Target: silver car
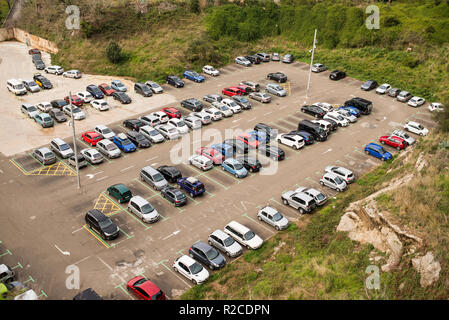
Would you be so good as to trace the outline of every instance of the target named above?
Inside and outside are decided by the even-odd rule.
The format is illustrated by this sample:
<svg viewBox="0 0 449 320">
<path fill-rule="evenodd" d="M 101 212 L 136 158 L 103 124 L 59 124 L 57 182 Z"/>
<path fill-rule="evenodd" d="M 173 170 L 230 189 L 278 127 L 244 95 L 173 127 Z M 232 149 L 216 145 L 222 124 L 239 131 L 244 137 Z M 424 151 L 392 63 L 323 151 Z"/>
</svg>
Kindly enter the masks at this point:
<svg viewBox="0 0 449 320">
<path fill-rule="evenodd" d="M 348 111 L 343 109 L 339 109 L 335 112 L 338 112 L 340 115 L 351 123 L 353 123 L 357 122 L 357 117 L 353 115 Z"/>
<path fill-rule="evenodd" d="M 353 182 L 357 179 L 356 178 L 353 172 L 350 170 L 346 168 L 338 166 L 328 166 L 325 168 L 325 172 L 332 173 L 336 174 L 338 176 L 344 180 L 348 184 Z"/>
<path fill-rule="evenodd" d="M 82 149 L 80 152 L 89 163 L 94 164 L 98 164 L 102 162 L 103 162 L 104 159 L 100 152 L 99 153 L 96 149 L 90 148 L 84 148 L 86 149 Z"/>
<path fill-rule="evenodd" d="M 34 105 L 27 103 L 25 103 L 21 105 L 21 112 L 27 115 L 29 116 L 27 117 L 33 118 L 37 115 L 41 113 L 39 111 Z"/>
<path fill-rule="evenodd" d="M 214 108 L 219 110 L 224 117 L 229 117 L 233 116 L 234 112 L 230 109 L 224 104 L 220 102 L 213 102 L 212 105 Z"/>
<path fill-rule="evenodd" d="M 192 130 L 199 129 L 202 127 L 202 123 L 200 119 L 198 117 L 194 116 L 189 116 L 185 118 L 184 117 L 184 121 L 188 127 L 192 129 Z"/>
<path fill-rule="evenodd" d="M 189 159 L 189 163 L 194 166 L 204 171 L 205 171 L 209 170 L 213 168 L 213 163 L 211 160 L 204 156 L 200 155 L 192 155 Z"/>
<path fill-rule="evenodd" d="M 291 191 L 287 191 L 281 195 L 282 200 L 285 205 L 288 205 L 298 210 L 301 214 L 308 213 L 314 210 L 316 206 L 316 204 L 313 198 L 306 194 L 302 192 Z"/>
<path fill-rule="evenodd" d="M 217 108 L 211 107 L 213 108 L 208 108 L 201 110 L 204 112 L 210 115 L 211 119 L 215 121 L 221 120 L 223 117 L 223 115 L 221 111 L 220 112 Z"/>
<path fill-rule="evenodd" d="M 40 90 L 40 88 L 34 80 L 22 80 L 22 82 L 27 90 L 33 93 L 41 91 Z"/>
<path fill-rule="evenodd" d="M 347 188 L 347 184 L 345 181 L 335 174 L 326 172 L 322 177 L 320 180 L 320 184 L 324 186 L 327 186 L 338 191 L 339 192 L 343 191 Z"/>
<path fill-rule="evenodd" d="M 178 130 L 174 127 L 170 125 L 166 125 L 162 124 L 155 127 L 155 129 L 159 131 L 162 136 L 164 136 L 164 138 L 171 140 L 175 140 L 179 138 L 180 136 L 180 134 Z"/>
<path fill-rule="evenodd" d="M 140 196 L 133 196 L 129 201 L 127 209 L 128 211 L 133 213 L 144 222 L 148 223 L 152 223 L 157 221 L 161 217 L 157 211 L 147 200 Z"/>
<path fill-rule="evenodd" d="M 222 97 L 218 94 L 211 94 L 203 96 L 203 100 L 210 103 L 216 102 L 220 102 L 222 99 Z"/>
<path fill-rule="evenodd" d="M 101 141 L 97 142 L 96 146 L 101 153 L 109 158 L 117 158 L 121 156 L 121 152 L 119 148 L 117 147 L 115 143 L 108 139 L 102 139 Z"/>
<path fill-rule="evenodd" d="M 273 83 L 269 83 L 266 87 L 266 92 L 273 94 L 277 96 L 282 97 L 286 96 L 287 94 L 286 90 L 285 90 L 278 84 Z"/>
<path fill-rule="evenodd" d="M 229 235 L 223 231 L 218 229 L 209 235 L 208 240 L 209 245 L 213 246 L 223 252 L 229 257 L 236 257 L 242 254 L 243 250 L 240 244 L 237 242 Z"/>
<path fill-rule="evenodd" d="M 106 139 L 111 139 L 116 135 L 111 129 L 104 125 L 97 125 L 94 129 L 94 131 L 100 134 Z"/>
<path fill-rule="evenodd" d="M 249 60 L 242 56 L 238 56 L 235 60 L 236 63 L 247 67 L 251 66 L 251 62 Z"/>
<path fill-rule="evenodd" d="M 268 94 L 259 92 L 253 92 L 249 94 L 249 98 L 251 98 L 257 101 L 264 103 L 268 103 L 271 101 L 271 97 Z"/>
<path fill-rule="evenodd" d="M 151 89 L 153 93 L 157 94 L 159 93 L 163 93 L 163 89 L 160 85 L 155 82 L 151 81 L 148 81 L 144 83 Z"/>
<path fill-rule="evenodd" d="M 327 70 L 328 69 L 327 66 L 324 65 L 320 63 L 317 63 L 313 65 L 311 71 L 317 73 L 319 73 Z"/>
<path fill-rule="evenodd" d="M 81 120 L 86 118 L 86 116 L 84 112 L 78 107 L 73 107 L 73 114 L 74 120 Z M 71 116 L 71 112 L 70 105 L 67 105 L 63 107 L 63 109 L 64 113 L 70 117 Z"/>
<path fill-rule="evenodd" d="M 414 144 L 417 141 L 412 137 L 410 136 L 405 132 L 401 130 L 398 129 L 393 131 L 392 136 L 396 136 L 401 138 L 403 139 L 410 145 Z"/>
<path fill-rule="evenodd" d="M 147 166 L 143 168 L 142 169 L 140 173 L 141 180 L 147 183 L 155 189 L 157 190 L 161 190 L 167 186 L 168 186 L 168 184 L 167 180 L 163 177 L 161 173 L 152 167 L 151 166 Z"/>
<path fill-rule="evenodd" d="M 289 225 L 289 223 L 288 219 L 283 216 L 278 210 L 269 206 L 267 206 L 261 209 L 260 209 L 257 215 L 258 219 L 261 221 L 263 221 L 272 226 L 277 230 L 282 230 L 286 229 Z"/>
<path fill-rule="evenodd" d="M 50 143 L 50 149 L 57 154 L 63 159 L 71 157 L 74 153 L 70 146 L 64 141 L 62 139 L 58 138 L 54 138 Z"/>
<path fill-rule="evenodd" d="M 189 114 L 189 116 L 193 116 L 200 120 L 202 124 L 203 125 L 210 124 L 212 120 L 211 119 L 210 115 L 206 113 L 201 111 L 202 112 L 193 112 Z"/>
<path fill-rule="evenodd" d="M 302 192 L 308 195 L 314 199 L 317 206 L 320 206 L 326 203 L 327 202 L 327 198 L 326 195 L 325 195 L 319 191 L 313 188 L 301 187 L 298 188 L 294 191 L 297 192 Z"/>
<path fill-rule="evenodd" d="M 165 140 L 164 136 L 160 134 L 161 133 L 152 127 L 152 126 L 146 125 L 143 126 L 139 128 L 139 133 L 141 133 L 143 135 L 153 143 L 159 143 L 164 141 Z"/>
<path fill-rule="evenodd" d="M 77 156 L 78 168 L 82 168 L 87 166 L 88 165 L 86 160 L 83 155 L 79 154 Z M 74 155 L 68 159 L 69 166 L 70 165 L 76 168 L 76 160 Z"/>
<path fill-rule="evenodd" d="M 38 161 L 45 165 L 47 165 L 52 164 L 56 162 L 56 157 L 54 153 L 48 148 L 46 147 L 45 147 L 38 149 L 34 150 L 33 155 Z"/>
</svg>

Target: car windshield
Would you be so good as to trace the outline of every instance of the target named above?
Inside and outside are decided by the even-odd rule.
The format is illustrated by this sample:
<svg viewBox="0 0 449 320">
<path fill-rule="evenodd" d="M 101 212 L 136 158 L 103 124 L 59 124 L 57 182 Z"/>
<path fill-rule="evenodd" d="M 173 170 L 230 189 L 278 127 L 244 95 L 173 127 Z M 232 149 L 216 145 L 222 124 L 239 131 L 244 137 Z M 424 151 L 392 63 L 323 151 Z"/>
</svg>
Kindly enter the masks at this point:
<svg viewBox="0 0 449 320">
<path fill-rule="evenodd" d="M 189 268 L 192 274 L 197 274 L 203 270 L 203 267 L 198 263 L 196 262 L 189 267 L 191 268 Z"/>
<path fill-rule="evenodd" d="M 61 152 L 62 151 L 64 151 L 70 149 L 70 146 L 67 144 L 64 144 L 60 145 Z"/>
<path fill-rule="evenodd" d="M 76 107 L 74 108 L 73 109 L 73 113 L 78 113 L 82 112 L 80 108 Z"/>
<path fill-rule="evenodd" d="M 54 114 L 56 116 L 63 116 L 63 112 L 61 111 L 55 111 Z"/>
<path fill-rule="evenodd" d="M 123 139 L 122 142 L 123 145 L 130 145 L 132 142 L 128 139 Z"/>
<path fill-rule="evenodd" d="M 29 113 L 30 112 L 37 111 L 36 107 L 32 106 L 31 106 L 29 107 L 28 108 Z"/>
<path fill-rule="evenodd" d="M 125 86 L 121 83 L 119 82 L 114 84 L 118 87 L 123 87 Z"/>
<path fill-rule="evenodd" d="M 159 173 L 158 173 L 154 175 L 153 178 L 155 182 L 158 182 L 164 180 L 164 177 Z"/>
<path fill-rule="evenodd" d="M 107 102 L 103 102 L 99 105 L 103 106 L 107 106 Z"/>
<path fill-rule="evenodd" d="M 142 135 L 136 135 L 136 140 L 139 141 L 146 141 L 147 139 Z"/>
<path fill-rule="evenodd" d="M 212 248 L 210 250 L 206 252 L 206 255 L 209 260 L 212 260 L 218 257 L 219 254 L 218 251 Z"/>
<path fill-rule="evenodd" d="M 220 109 L 223 111 L 225 111 L 229 110 L 227 106 L 223 105 L 221 107 L 220 105 Z"/>
<path fill-rule="evenodd" d="M 33 81 L 29 81 L 28 84 L 30 86 L 37 86 L 37 84 Z"/>
<path fill-rule="evenodd" d="M 149 132 L 150 137 L 151 136 L 155 136 L 159 135 L 159 132 L 157 130 L 153 130 Z"/>
<path fill-rule="evenodd" d="M 178 123 L 178 127 L 182 127 L 186 125 L 183 121 L 179 121 Z"/>
<path fill-rule="evenodd" d="M 241 170 L 243 167 L 243 165 L 239 163 L 235 163 L 234 166 L 236 170 Z"/>
<path fill-rule="evenodd" d="M 102 134 L 106 134 L 111 133 L 111 130 L 109 128 L 105 128 L 102 130 Z"/>
<path fill-rule="evenodd" d="M 109 227 L 111 224 L 112 226 L 112 221 L 109 219 L 106 219 L 99 221 L 99 225 L 101 229 L 105 229 Z"/>
<path fill-rule="evenodd" d="M 53 157 L 53 153 L 49 152 L 47 153 L 46 154 L 45 152 L 44 157 L 48 159 L 48 158 L 52 158 Z"/>
<path fill-rule="evenodd" d="M 147 214 L 153 212 L 154 210 L 155 209 L 151 206 L 152 205 L 148 203 L 143 206 L 141 208 L 143 214 Z"/>
<path fill-rule="evenodd" d="M 421 130 L 425 129 L 424 128 L 421 124 L 417 126 L 419 127 L 418 128 Z"/>
<path fill-rule="evenodd" d="M 334 179 L 337 184 L 342 184 L 343 182 L 343 180 L 337 176 L 338 177 L 334 177 L 336 178 Z"/>
<path fill-rule="evenodd" d="M 116 144 L 111 143 L 109 144 L 107 144 L 106 147 L 107 150 L 110 151 L 116 150 L 118 148 L 114 145 Z"/>
<path fill-rule="evenodd" d="M 247 103 L 249 101 L 245 98 L 241 97 L 240 98 L 239 100 L 243 103 Z"/>
<path fill-rule="evenodd" d="M 250 231 L 248 231 L 248 232 L 244 234 L 244 239 L 246 240 L 250 240 L 255 237 L 255 236 L 254 232 Z"/>
<path fill-rule="evenodd" d="M 250 142 L 252 142 L 256 141 L 256 138 L 254 136 L 250 136 L 247 140 Z"/>
<path fill-rule="evenodd" d="M 379 88 L 381 89 L 385 89 L 389 86 L 383 85 Z"/>
<path fill-rule="evenodd" d="M 324 200 L 325 196 L 321 193 L 320 193 L 315 197 L 319 200 Z"/>
<path fill-rule="evenodd" d="M 275 215 L 273 215 L 273 219 L 274 221 L 278 221 L 282 219 L 284 217 L 278 212 L 277 211 Z"/>
<path fill-rule="evenodd" d="M 95 153 L 91 156 L 95 159 L 98 159 L 102 156 L 98 153 Z"/>
<path fill-rule="evenodd" d="M 235 240 L 231 237 L 229 237 L 224 240 L 224 244 L 227 248 L 228 247 L 235 243 Z"/>
<path fill-rule="evenodd" d="M 265 98 L 269 97 L 269 95 L 267 94 L 262 94 L 262 97 Z"/>
</svg>

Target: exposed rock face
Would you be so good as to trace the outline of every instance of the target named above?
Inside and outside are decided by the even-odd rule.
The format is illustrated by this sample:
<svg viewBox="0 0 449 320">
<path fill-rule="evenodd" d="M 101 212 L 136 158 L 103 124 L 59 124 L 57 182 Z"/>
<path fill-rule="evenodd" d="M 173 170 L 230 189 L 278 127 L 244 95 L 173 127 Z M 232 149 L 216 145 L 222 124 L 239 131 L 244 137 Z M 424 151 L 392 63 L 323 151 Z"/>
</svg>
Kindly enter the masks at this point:
<svg viewBox="0 0 449 320">
<path fill-rule="evenodd" d="M 427 252 L 427 254 L 423 256 L 412 259 L 412 263 L 414 268 L 421 274 L 420 283 L 422 287 L 426 287 L 431 285 L 439 279 L 439 274 L 441 270 L 440 262 L 434 260 L 433 252 Z"/>
</svg>

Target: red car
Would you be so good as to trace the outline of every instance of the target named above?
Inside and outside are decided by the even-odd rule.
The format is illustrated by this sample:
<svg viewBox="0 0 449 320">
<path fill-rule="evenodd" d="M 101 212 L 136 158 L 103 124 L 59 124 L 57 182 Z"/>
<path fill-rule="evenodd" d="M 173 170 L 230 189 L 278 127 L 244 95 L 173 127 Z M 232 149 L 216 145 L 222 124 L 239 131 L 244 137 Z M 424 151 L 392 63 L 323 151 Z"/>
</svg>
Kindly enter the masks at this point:
<svg viewBox="0 0 449 320">
<path fill-rule="evenodd" d="M 36 54 L 41 55 L 41 54 L 40 50 L 36 49 L 32 48 L 34 49 L 30 49 L 28 52 L 30 56 L 31 55 Z"/>
<path fill-rule="evenodd" d="M 209 159 L 216 165 L 218 165 L 222 163 L 225 159 L 224 155 L 218 151 L 214 149 L 206 147 L 202 147 L 196 150 L 196 152 L 197 154 L 202 155 Z"/>
<path fill-rule="evenodd" d="M 404 139 L 391 135 L 393 136 L 381 136 L 379 139 L 379 141 L 383 144 L 385 144 L 395 148 L 398 150 L 401 150 L 406 148 L 407 147 L 407 143 Z"/>
<path fill-rule="evenodd" d="M 237 87 L 230 87 L 222 90 L 222 94 L 231 97 L 235 95 L 242 95 L 242 91 Z"/>
<path fill-rule="evenodd" d="M 246 133 L 239 135 L 237 138 L 237 140 L 243 141 L 244 143 L 253 148 L 258 148 L 259 144 L 259 141 L 253 136 L 247 133 Z"/>
<path fill-rule="evenodd" d="M 111 96 L 115 91 L 115 90 L 111 88 L 108 84 L 104 83 L 103 83 L 98 86 L 98 88 L 107 96 Z"/>
<path fill-rule="evenodd" d="M 97 146 L 96 145 L 99 141 L 103 139 L 103 136 L 97 132 L 89 131 L 90 132 L 86 132 L 81 135 L 82 139 L 87 143 L 93 146 Z"/>
<path fill-rule="evenodd" d="M 77 95 L 73 95 L 71 96 L 72 104 L 78 107 L 80 107 L 84 104 L 84 100 L 77 96 Z M 69 96 L 67 96 L 63 99 L 69 104 L 70 104 L 70 101 Z"/>
<path fill-rule="evenodd" d="M 170 118 L 181 118 L 181 113 L 178 109 L 171 107 L 166 107 L 168 108 L 164 108 L 160 110 L 165 113 Z"/>
<path fill-rule="evenodd" d="M 251 87 L 250 87 L 246 85 L 239 85 L 235 87 L 238 88 L 241 92 L 243 95 L 247 95 L 252 92 L 252 91 Z"/>
<path fill-rule="evenodd" d="M 145 300 L 166 300 L 164 292 L 160 289 L 151 281 L 141 276 L 137 276 L 128 281 L 127 286 L 128 291 L 134 294 L 137 298 Z"/>
</svg>

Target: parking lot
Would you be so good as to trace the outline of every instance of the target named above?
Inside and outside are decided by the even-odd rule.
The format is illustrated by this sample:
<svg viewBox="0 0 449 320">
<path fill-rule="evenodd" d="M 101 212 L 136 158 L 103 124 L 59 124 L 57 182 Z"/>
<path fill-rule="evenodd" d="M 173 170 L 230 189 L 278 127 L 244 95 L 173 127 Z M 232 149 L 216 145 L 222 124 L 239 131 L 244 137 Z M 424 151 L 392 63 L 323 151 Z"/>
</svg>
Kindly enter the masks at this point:
<svg viewBox="0 0 449 320">
<path fill-rule="evenodd" d="M 178 105 L 182 99 L 194 97 L 200 99 L 207 94 L 220 93 L 222 88 L 247 80 L 258 82 L 263 87 L 267 84 L 266 73 L 279 71 L 285 73 L 290 80 L 284 85 L 289 94 L 285 97 L 272 97 L 271 103 L 263 104 L 250 100 L 254 108 L 210 124 L 205 129 L 189 133 L 182 140 L 168 141 L 95 165 L 90 165 L 80 170 L 82 189 L 77 191 L 75 170 L 60 158 L 54 165 L 43 167 L 31 154 L 33 148 L 48 144 L 53 137 L 61 137 L 73 147 L 71 128 L 63 125 L 49 131 L 33 127 L 32 120 L 20 120 L 17 99 L 5 89 L 1 91 L 2 98 L 16 102 L 7 107 L 17 113 L 9 120 L 12 127 L 20 126 L 26 134 L 15 137 L 2 146 L 0 164 L 2 211 L 0 218 L 3 239 L 8 239 L 8 248 L 17 249 L 30 261 L 31 270 L 50 299 L 70 299 L 79 291 L 66 289 L 66 267 L 73 264 L 80 268 L 81 290 L 91 287 L 105 298 L 133 299 L 125 289 L 127 280 L 136 275 L 145 275 L 158 285 L 169 298 L 175 298 L 193 284 L 173 271 L 172 264 L 175 258 L 188 252 L 189 246 L 199 240 L 205 241 L 212 231 L 223 228 L 229 221 L 235 220 L 249 227 L 265 240 L 275 235 L 275 230 L 257 219 L 257 210 L 268 204 L 276 208 L 292 221 L 303 218 L 298 211 L 281 203 L 280 193 L 302 186 L 318 188 L 329 197 L 336 196 L 336 191 L 319 185 L 319 181 L 325 166 L 332 164 L 345 166 L 359 176 L 382 162 L 362 152 L 365 145 L 394 130 L 410 120 L 418 121 L 430 129 L 435 126 L 426 107 L 412 108 L 389 97 L 361 91 L 360 86 L 362 82 L 348 78 L 335 82 L 328 79 L 329 72 L 313 74 L 309 98 L 305 97 L 309 66 L 298 62 L 289 65 L 276 62 L 269 62 L 247 68 L 239 65 L 230 65 L 220 69 L 221 75 L 215 78 L 207 76 L 205 83 L 198 84 L 187 80 L 185 88 L 177 89 L 164 85 L 165 94 L 148 98 L 134 99 L 137 95 L 130 93 L 134 101 L 129 105 L 90 116 L 85 120 L 77 122 L 77 150 L 88 147 L 80 138 L 81 133 L 101 123 L 107 125 L 116 133 L 128 131 L 120 125 L 124 119 L 137 117 L 166 106 L 178 107 L 184 115 L 189 113 Z M 217 167 L 209 171 L 203 172 L 185 162 L 197 147 L 219 142 L 253 128 L 259 121 L 268 124 L 282 132 L 296 130 L 299 120 L 313 118 L 299 111 L 302 105 L 317 102 L 340 104 L 357 95 L 373 102 L 373 112 L 344 128 L 340 128 L 325 141 L 296 150 L 280 145 L 286 154 L 286 159 L 278 163 L 260 156 L 263 168 L 261 173 L 251 173 L 245 179 L 238 179 Z M 207 193 L 200 197 L 190 198 L 185 206 L 175 207 L 139 178 L 141 168 L 148 165 L 156 167 L 164 164 L 176 166 L 184 176 L 195 176 L 205 184 Z M 126 210 L 126 204 L 120 204 L 107 195 L 106 188 L 117 183 L 125 183 L 134 194 L 146 198 L 162 216 L 161 220 L 153 224 L 144 223 Z M 118 239 L 106 242 L 84 224 L 84 214 L 93 207 L 103 212 L 118 225 L 122 232 Z M 80 80 L 65 79 L 63 86 L 47 91 L 39 93 L 40 97 L 25 95 L 26 102 L 47 101 L 65 96 L 64 90 L 80 90 L 96 78 L 86 75 Z M 33 75 L 33 67 L 31 63 L 27 74 Z M 386 146 L 387 150 L 394 154 L 399 152 Z"/>
</svg>

